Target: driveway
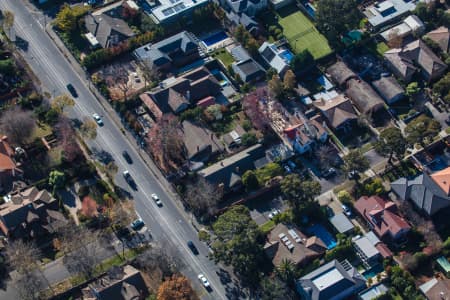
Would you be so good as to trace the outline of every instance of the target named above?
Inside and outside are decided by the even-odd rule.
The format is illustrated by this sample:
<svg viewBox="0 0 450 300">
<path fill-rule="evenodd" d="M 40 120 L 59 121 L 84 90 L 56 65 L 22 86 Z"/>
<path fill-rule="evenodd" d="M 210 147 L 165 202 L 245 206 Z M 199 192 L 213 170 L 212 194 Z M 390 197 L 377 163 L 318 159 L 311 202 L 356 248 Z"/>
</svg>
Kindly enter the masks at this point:
<svg viewBox="0 0 450 300">
<path fill-rule="evenodd" d="M 266 223 L 269 219 L 268 215 L 271 211 L 275 209 L 279 209 L 280 211 L 284 211 L 288 207 L 287 203 L 283 202 L 282 197 L 278 195 L 278 196 L 271 195 L 267 195 L 258 198 L 249 202 L 245 205 L 249 208 L 252 219 L 259 225 Z"/>
</svg>

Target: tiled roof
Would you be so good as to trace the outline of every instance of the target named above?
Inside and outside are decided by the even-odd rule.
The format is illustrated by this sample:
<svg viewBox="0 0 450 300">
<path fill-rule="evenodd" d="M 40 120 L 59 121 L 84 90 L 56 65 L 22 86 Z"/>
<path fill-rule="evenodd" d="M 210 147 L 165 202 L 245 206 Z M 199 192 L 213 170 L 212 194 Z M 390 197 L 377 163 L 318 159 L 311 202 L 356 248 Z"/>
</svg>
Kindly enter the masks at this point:
<svg viewBox="0 0 450 300">
<path fill-rule="evenodd" d="M 449 196 L 450 196 L 450 167 L 447 168 L 442 170 L 435 173 L 430 176 L 433 180 L 444 192 L 446 194 Z"/>
<path fill-rule="evenodd" d="M 450 30 L 446 27 L 442 26 L 426 34 L 426 36 L 438 44 L 442 51 L 446 52 L 450 52 Z"/>
</svg>

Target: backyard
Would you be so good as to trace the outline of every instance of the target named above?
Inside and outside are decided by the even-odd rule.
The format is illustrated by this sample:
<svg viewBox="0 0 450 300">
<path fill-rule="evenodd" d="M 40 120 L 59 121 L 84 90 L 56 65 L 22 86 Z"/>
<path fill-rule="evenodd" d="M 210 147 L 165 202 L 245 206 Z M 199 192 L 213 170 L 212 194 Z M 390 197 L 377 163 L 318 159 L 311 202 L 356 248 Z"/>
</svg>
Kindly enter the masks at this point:
<svg viewBox="0 0 450 300">
<path fill-rule="evenodd" d="M 306 49 L 310 51 L 314 58 L 318 59 L 331 53 L 332 51 L 325 37 L 317 31 L 312 22 L 294 5 L 290 5 L 277 11 L 270 11 L 262 16 L 264 23 L 268 27 L 272 26 L 281 27 L 282 32 L 290 44 L 294 53 L 298 53 Z"/>
<path fill-rule="evenodd" d="M 220 48 L 212 52 L 211 56 L 219 60 L 223 63 L 226 68 L 234 62 L 233 56 L 224 48 Z"/>
</svg>

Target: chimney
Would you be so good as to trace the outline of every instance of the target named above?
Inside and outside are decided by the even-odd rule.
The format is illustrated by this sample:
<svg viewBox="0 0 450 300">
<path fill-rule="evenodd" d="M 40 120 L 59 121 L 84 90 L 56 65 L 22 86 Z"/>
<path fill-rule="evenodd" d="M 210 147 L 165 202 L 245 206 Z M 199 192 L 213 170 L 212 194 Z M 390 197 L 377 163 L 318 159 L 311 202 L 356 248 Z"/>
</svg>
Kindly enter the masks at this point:
<svg viewBox="0 0 450 300">
<path fill-rule="evenodd" d="M 197 147 L 197 152 L 199 152 L 200 148 L 198 144 Z"/>
</svg>

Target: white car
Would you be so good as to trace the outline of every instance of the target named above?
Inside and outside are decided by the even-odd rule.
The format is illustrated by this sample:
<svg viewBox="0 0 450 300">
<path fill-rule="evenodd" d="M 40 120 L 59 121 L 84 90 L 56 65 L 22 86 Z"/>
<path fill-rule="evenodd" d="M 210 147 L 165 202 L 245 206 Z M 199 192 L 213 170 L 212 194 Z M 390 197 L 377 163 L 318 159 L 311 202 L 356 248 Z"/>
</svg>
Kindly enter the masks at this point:
<svg viewBox="0 0 450 300">
<path fill-rule="evenodd" d="M 203 274 L 199 274 L 198 277 L 198 278 L 205 288 L 210 288 L 210 284 L 209 282 Z"/>
<path fill-rule="evenodd" d="M 268 216 L 270 220 L 274 218 L 272 217 L 274 217 L 280 213 L 282 212 L 278 209 L 274 209 Z"/>
<path fill-rule="evenodd" d="M 104 125 L 103 121 L 100 116 L 96 113 L 95 113 L 92 115 L 94 119 L 99 126 L 103 126 Z"/>
<path fill-rule="evenodd" d="M 162 202 L 159 198 L 157 194 L 153 193 L 151 196 L 152 198 L 158 206 L 162 206 Z"/>
</svg>

